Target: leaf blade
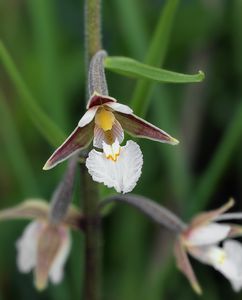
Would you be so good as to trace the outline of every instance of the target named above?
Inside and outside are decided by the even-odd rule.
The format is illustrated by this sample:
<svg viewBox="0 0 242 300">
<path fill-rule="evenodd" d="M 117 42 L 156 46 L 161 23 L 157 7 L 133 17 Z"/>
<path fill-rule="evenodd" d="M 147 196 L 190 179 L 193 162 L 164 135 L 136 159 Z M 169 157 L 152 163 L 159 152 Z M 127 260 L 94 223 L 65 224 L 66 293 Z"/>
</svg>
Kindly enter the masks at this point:
<svg viewBox="0 0 242 300">
<path fill-rule="evenodd" d="M 150 66 L 127 57 L 107 57 L 105 60 L 105 67 L 110 70 L 114 72 L 122 74 L 126 76 L 143 79 L 157 81 L 157 82 L 176 83 L 191 83 L 200 82 L 205 78 L 204 74 L 201 70 L 196 74 L 192 75 L 188 74 L 179 73 L 163 69 Z"/>
</svg>

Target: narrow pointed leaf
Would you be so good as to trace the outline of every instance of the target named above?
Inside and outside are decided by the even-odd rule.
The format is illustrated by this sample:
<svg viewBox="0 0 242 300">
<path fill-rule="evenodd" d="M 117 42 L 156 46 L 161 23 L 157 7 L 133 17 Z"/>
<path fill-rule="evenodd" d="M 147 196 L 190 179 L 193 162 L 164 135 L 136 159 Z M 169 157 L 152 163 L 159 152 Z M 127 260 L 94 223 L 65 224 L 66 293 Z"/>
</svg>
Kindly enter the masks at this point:
<svg viewBox="0 0 242 300">
<path fill-rule="evenodd" d="M 161 82 L 174 83 L 188 83 L 201 82 L 204 78 L 204 74 L 201 70 L 196 74 L 192 75 L 179 73 L 162 69 L 147 65 L 130 58 L 126 57 L 107 57 L 105 60 L 105 67 L 110 70 L 117 73 L 130 77 L 144 79 Z"/>
<path fill-rule="evenodd" d="M 37 102 L 32 95 L 28 89 L 25 83 L 19 73 L 12 59 L 4 45 L 0 40 L 0 59 L 13 83 L 14 84 L 19 95 L 24 110 L 34 125 L 39 131 L 42 135 L 51 145 L 56 146 L 60 144 L 60 141 L 64 140 L 65 136 L 59 128 L 48 116 L 39 106 Z"/>
<path fill-rule="evenodd" d="M 7 104 L 6 100 L 0 90 L 0 111 L 1 127 L 0 131 L 1 141 L 1 148 L 5 148 L 6 155 L 9 159 L 10 167 L 19 182 L 24 195 L 33 194 L 38 191 L 38 186 L 34 174 L 30 160 L 25 149 L 23 145 L 21 136 L 14 118 Z"/>
</svg>

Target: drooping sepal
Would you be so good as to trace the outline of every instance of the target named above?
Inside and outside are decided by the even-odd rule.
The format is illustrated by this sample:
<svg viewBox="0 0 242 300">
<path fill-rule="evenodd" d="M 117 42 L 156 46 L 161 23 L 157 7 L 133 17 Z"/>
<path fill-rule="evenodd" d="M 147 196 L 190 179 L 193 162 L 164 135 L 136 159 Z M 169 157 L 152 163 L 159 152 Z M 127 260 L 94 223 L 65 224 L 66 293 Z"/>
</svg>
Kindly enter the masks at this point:
<svg viewBox="0 0 242 300">
<path fill-rule="evenodd" d="M 195 292 L 199 295 L 203 294 L 202 293 L 202 290 L 194 272 L 191 265 L 187 254 L 180 238 L 178 238 L 175 243 L 174 251 L 176 260 L 176 263 L 179 270 L 186 276 L 192 287 Z"/>
<path fill-rule="evenodd" d="M 69 254 L 70 248 L 70 240 L 69 233 L 67 229 L 61 226 L 57 226 L 48 224 L 44 224 L 39 233 L 37 242 L 36 255 L 35 278 L 35 285 L 39 290 L 43 290 L 47 285 L 49 277 L 54 283 L 59 283 L 63 277 L 63 267 L 66 260 Z"/>
<path fill-rule="evenodd" d="M 48 160 L 44 166 L 43 168 L 44 170 L 48 170 L 54 167 L 76 153 L 76 152 L 81 150 L 87 147 L 90 143 L 93 137 L 94 123 L 92 122 L 83 127 L 76 127 L 76 128 L 72 133 L 64 142 L 52 155 Z"/>
<path fill-rule="evenodd" d="M 234 204 L 234 200 L 231 198 L 229 201 L 219 208 L 211 211 L 205 212 L 199 214 L 195 217 L 192 220 L 190 224 L 190 228 L 193 228 L 205 225 L 214 220 L 219 216 L 223 214 L 223 213 L 231 208 Z"/>
<path fill-rule="evenodd" d="M 179 141 L 169 135 L 169 134 L 148 122 L 137 116 L 133 114 L 127 114 L 119 112 L 116 112 L 115 115 L 117 119 L 121 124 L 124 130 L 126 130 L 130 135 L 141 138 L 145 138 L 156 141 L 173 145 L 175 145 L 179 143 Z"/>
<path fill-rule="evenodd" d="M 36 199 L 30 199 L 14 207 L 6 209 L 0 211 L 0 221 L 18 219 L 36 219 L 42 221 L 48 222 L 49 218 L 49 207 L 48 203 L 44 200 Z M 82 229 L 83 221 L 83 216 L 78 209 L 73 206 L 70 206 L 65 216 L 61 222 L 66 226 L 68 226 L 74 229 Z"/>
</svg>

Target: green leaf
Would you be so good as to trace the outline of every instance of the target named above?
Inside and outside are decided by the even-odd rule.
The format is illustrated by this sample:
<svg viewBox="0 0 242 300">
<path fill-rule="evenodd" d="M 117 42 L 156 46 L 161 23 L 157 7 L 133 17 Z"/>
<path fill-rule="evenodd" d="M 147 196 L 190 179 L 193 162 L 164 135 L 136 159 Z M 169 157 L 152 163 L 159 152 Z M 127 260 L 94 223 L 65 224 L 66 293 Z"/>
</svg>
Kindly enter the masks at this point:
<svg viewBox="0 0 242 300">
<path fill-rule="evenodd" d="M 150 66 L 142 63 L 130 58 L 124 57 L 107 57 L 105 60 L 105 67 L 110 70 L 121 74 L 126 76 L 131 77 L 150 80 L 161 82 L 174 83 L 188 83 L 201 82 L 204 78 L 204 74 L 201 70 L 196 74 L 193 75 L 178 73 Z"/>
<path fill-rule="evenodd" d="M 34 98 L 28 89 L 25 83 L 21 77 L 14 63 L 7 50 L 0 40 L 0 62 L 2 62 L 8 74 L 15 86 L 20 97 L 21 102 L 23 106 L 25 112 L 38 130 L 47 141 L 52 145 L 56 147 L 60 145 L 63 141 L 65 139 L 65 135 L 58 127 L 39 106 Z"/>
</svg>

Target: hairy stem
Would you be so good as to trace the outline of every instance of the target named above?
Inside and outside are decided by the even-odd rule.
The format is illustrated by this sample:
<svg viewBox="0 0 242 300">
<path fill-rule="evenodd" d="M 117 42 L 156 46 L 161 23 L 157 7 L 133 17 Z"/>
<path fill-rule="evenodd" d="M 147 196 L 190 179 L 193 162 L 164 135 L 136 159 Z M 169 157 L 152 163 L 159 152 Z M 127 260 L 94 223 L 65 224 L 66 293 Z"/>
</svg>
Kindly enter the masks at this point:
<svg viewBox="0 0 242 300">
<path fill-rule="evenodd" d="M 126 203 L 138 209 L 155 222 L 159 224 L 176 233 L 180 233 L 182 231 L 186 228 L 186 224 L 173 213 L 164 207 L 145 197 L 138 195 L 129 194 L 127 195 L 117 195 L 107 198 L 100 203 L 99 207 L 100 211 L 103 207 L 112 202 L 117 202 Z"/>
<path fill-rule="evenodd" d="M 99 300 L 101 296 L 100 288 L 101 284 L 101 262 L 101 249 L 100 245 L 101 235 L 101 224 L 99 214 L 97 211 L 98 201 L 99 203 L 98 185 L 94 182 L 92 180 L 86 168 L 83 164 L 81 167 L 82 178 L 83 200 L 84 201 L 83 208 L 86 220 L 85 229 L 85 266 L 84 299 L 87 300 Z M 87 79 L 88 77 L 89 64 L 91 59 L 101 48 L 101 27 L 100 0 L 85 0 L 85 55 L 87 70 Z M 88 95 L 88 90 L 86 94 Z M 88 89 L 89 84 L 87 86 Z"/>
<path fill-rule="evenodd" d="M 93 55 L 95 55 L 98 50 L 101 50 L 102 46 L 101 45 L 101 16 L 100 12 L 101 6 L 101 0 L 85 0 L 85 55 L 87 63 L 87 68 Z"/>
<path fill-rule="evenodd" d="M 97 300 L 101 298 L 100 291 L 100 278 L 101 262 L 100 264 L 101 256 L 101 230 L 100 226 L 101 220 L 99 215 L 97 212 L 97 203 L 99 198 L 97 186 L 92 180 L 86 169 L 85 165 L 81 165 L 82 179 L 82 185 L 84 197 L 84 204 L 83 208 L 85 216 L 85 271 L 84 294 L 84 300 Z"/>
<path fill-rule="evenodd" d="M 71 204 L 72 196 L 74 188 L 74 183 L 76 171 L 77 161 L 77 155 L 76 155 L 69 159 L 69 160 L 67 169 L 62 179 L 56 189 L 52 197 L 50 205 L 49 219 L 51 223 L 56 224 L 60 223 L 65 217 Z"/>
</svg>

